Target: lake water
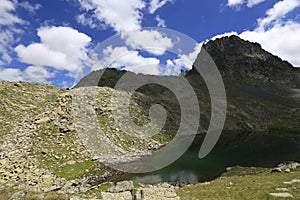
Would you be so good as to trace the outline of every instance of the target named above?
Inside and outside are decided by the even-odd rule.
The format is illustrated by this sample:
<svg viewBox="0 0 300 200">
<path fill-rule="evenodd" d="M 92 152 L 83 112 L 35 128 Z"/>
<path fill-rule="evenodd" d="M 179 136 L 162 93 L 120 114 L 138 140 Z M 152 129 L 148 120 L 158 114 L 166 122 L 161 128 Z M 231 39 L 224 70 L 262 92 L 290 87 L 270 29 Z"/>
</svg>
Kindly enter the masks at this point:
<svg viewBox="0 0 300 200">
<path fill-rule="evenodd" d="M 144 183 L 173 182 L 196 183 L 211 180 L 219 176 L 225 171 L 227 167 L 235 166 L 262 167 L 274 167 L 279 163 L 285 161 L 300 161 L 300 133 L 254 133 L 224 132 L 213 151 L 204 159 L 199 159 L 198 156 L 199 149 L 202 143 L 203 136 L 198 136 L 191 147 L 176 161 L 167 167 L 157 171 L 145 174 L 136 174 L 130 175 L 130 179 L 135 182 Z"/>
</svg>

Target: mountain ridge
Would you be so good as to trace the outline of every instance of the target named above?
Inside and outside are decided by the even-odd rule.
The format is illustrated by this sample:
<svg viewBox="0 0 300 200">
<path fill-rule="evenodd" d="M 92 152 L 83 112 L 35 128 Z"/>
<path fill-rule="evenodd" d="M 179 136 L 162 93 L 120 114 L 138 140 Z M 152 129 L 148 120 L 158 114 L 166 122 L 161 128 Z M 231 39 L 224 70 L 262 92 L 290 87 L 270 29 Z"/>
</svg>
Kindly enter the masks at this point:
<svg viewBox="0 0 300 200">
<path fill-rule="evenodd" d="M 225 125 L 225 130 L 265 130 L 289 127 L 293 127 L 299 130 L 300 114 L 299 106 L 300 84 L 300 69 L 294 68 L 291 64 L 268 52 L 262 49 L 258 43 L 253 43 L 243 40 L 236 36 L 228 36 L 208 42 L 202 46 L 211 56 L 215 62 L 222 76 L 224 82 L 227 95 L 228 107 L 227 119 Z M 113 69 L 106 69 L 93 72 L 81 80 L 75 87 L 93 86 L 108 87 L 113 88 L 120 78 L 126 73 L 130 73 L 133 78 L 147 78 L 155 80 L 166 80 L 171 81 L 176 79 L 176 77 L 144 75 L 131 72 L 121 71 Z M 195 68 L 195 66 L 200 64 L 199 54 L 198 57 L 194 63 L 192 69 L 184 75 L 194 89 L 200 102 L 200 107 L 203 127 L 207 127 L 210 116 L 210 99 L 205 82 Z M 158 96 L 162 93 L 167 94 L 166 97 L 173 96 L 166 89 L 160 86 L 149 85 L 139 89 L 139 91 L 151 97 Z M 276 119 L 276 115 L 282 116 L 282 119 Z M 266 112 L 261 112 L 262 108 Z M 277 126 L 282 123 L 282 127 Z"/>
</svg>

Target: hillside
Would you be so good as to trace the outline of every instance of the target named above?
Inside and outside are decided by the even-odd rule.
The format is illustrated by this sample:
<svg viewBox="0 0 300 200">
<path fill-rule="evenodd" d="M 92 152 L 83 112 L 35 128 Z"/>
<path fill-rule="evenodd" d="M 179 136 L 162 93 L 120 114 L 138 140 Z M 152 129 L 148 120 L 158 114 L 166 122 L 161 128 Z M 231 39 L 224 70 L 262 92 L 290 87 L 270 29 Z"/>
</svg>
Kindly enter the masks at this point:
<svg viewBox="0 0 300 200">
<path fill-rule="evenodd" d="M 278 199 L 269 193 L 288 193 L 296 199 L 300 197 L 300 172 L 297 163 L 284 161 L 300 161 L 300 71 L 281 59 L 263 50 L 259 44 L 247 42 L 235 36 L 231 36 L 208 42 L 204 47 L 211 55 L 221 72 L 227 92 L 227 116 L 223 133 L 214 151 L 204 161 L 198 161 L 198 148 L 207 129 L 210 117 L 210 99 L 204 81 L 194 68 L 184 75 L 196 92 L 201 112 L 199 135 L 185 155 L 169 168 L 150 174 L 142 174 L 134 175 L 114 170 L 104 164 L 108 161 L 117 163 L 155 152 L 172 140 L 179 126 L 180 120 L 180 107 L 175 95 L 169 89 L 156 85 L 148 85 L 138 89 L 135 93 L 114 89 L 115 84 L 125 72 L 112 69 L 93 72 L 81 80 L 74 89 L 68 90 L 45 84 L 0 81 L 0 199 L 128 199 L 141 198 L 143 193 L 145 199 L 199 199 L 200 195 L 204 199 L 235 199 L 239 197 L 246 199 Z M 134 122 L 139 125 L 147 125 L 150 121 L 148 111 L 153 104 L 161 104 L 166 110 L 167 120 L 159 134 L 148 137 L 138 137 L 144 134 L 142 130 L 125 132 L 120 127 L 113 115 L 112 94 L 116 95 L 117 104 L 121 104 L 130 97 L 130 112 Z M 80 124 L 75 120 L 83 120 L 73 113 L 79 108 L 75 101 L 84 102 L 93 108 L 80 116 L 90 116 L 89 122 L 98 124 L 103 132 L 97 136 L 102 138 L 97 149 L 100 153 L 97 158 L 90 152 L 78 130 L 89 130 L 89 124 Z M 169 181 L 171 183 L 147 184 L 133 180 L 158 175 L 159 182 Z M 129 73 L 133 76 L 143 79 L 169 80 L 173 81 L 179 77 L 158 77 Z M 191 172 L 197 172 L 197 177 L 189 182 Z M 177 174 L 171 171 L 177 167 L 185 172 Z M 188 183 L 204 182 L 209 182 L 192 185 Z M 199 58 L 195 61 L 194 66 L 200 63 Z M 100 73 L 104 73 L 100 79 Z M 94 101 L 90 101 L 92 96 Z"/>
<path fill-rule="evenodd" d="M 290 64 L 262 49 L 259 44 L 245 41 L 236 36 L 231 36 L 207 42 L 203 47 L 211 56 L 219 69 L 223 79 L 226 91 L 228 106 L 225 126 L 224 130 L 268 131 L 286 129 L 298 132 L 300 131 L 300 69 L 294 67 Z M 210 98 L 205 84 L 199 73 L 194 68 L 187 72 L 185 77 L 190 83 L 195 91 L 200 103 L 201 119 L 202 128 L 199 133 L 206 131 L 210 117 Z M 112 69 L 96 71 L 85 77 L 74 88 L 89 86 L 104 86 L 113 88 L 119 80 L 126 72 Z M 174 96 L 169 90 L 161 86 L 150 84 L 138 89 L 138 91 L 152 98 L 156 98 L 159 103 L 163 99 L 169 99 L 170 102 L 176 103 Z M 131 72 L 132 79 L 152 79 L 156 82 L 167 80 L 171 82 L 178 77 L 156 77 L 140 74 L 136 75 Z M 195 66 L 200 64 L 199 57 L 194 64 Z"/>
</svg>

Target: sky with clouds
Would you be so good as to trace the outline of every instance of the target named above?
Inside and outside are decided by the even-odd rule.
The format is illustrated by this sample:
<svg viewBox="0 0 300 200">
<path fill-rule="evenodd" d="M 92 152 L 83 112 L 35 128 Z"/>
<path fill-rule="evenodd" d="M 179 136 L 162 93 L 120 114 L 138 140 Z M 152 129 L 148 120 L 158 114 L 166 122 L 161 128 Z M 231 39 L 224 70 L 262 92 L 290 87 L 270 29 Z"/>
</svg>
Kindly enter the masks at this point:
<svg viewBox="0 0 300 200">
<path fill-rule="evenodd" d="M 264 49 L 290 62 L 296 67 L 300 67 L 300 0 L 217 0 L 213 1 L 185 0 L 56 0 L 49 1 L 40 0 L 0 0 L 0 80 L 17 81 L 28 81 L 50 83 L 62 87 L 70 87 L 85 75 L 94 70 L 110 67 L 148 74 L 163 75 L 177 75 L 181 69 L 188 69 L 192 66 L 185 64 L 184 59 L 194 60 L 199 52 L 203 43 L 211 39 L 215 39 L 222 36 L 235 34 L 246 40 L 260 43 Z M 194 39 L 195 43 L 191 50 L 167 57 L 164 55 L 176 45 L 176 38 L 172 38 L 154 29 L 145 29 L 145 27 L 158 27 L 171 29 L 182 33 Z M 104 49 L 98 50 L 102 43 L 118 33 L 118 44 L 107 45 Z"/>
</svg>

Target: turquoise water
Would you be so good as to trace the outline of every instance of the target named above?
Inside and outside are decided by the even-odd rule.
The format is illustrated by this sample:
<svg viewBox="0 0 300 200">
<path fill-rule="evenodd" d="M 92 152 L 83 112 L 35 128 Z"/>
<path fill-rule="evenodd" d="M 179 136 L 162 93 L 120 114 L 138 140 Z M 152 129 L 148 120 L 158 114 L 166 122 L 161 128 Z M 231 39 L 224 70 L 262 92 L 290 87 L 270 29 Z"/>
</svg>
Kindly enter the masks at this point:
<svg viewBox="0 0 300 200">
<path fill-rule="evenodd" d="M 198 159 L 198 153 L 200 146 L 202 143 L 203 136 L 198 136 L 191 147 L 176 161 L 167 167 L 151 173 L 143 174 L 134 174 L 129 177 L 135 182 L 146 183 L 171 182 L 196 183 L 211 180 L 221 175 L 225 171 L 227 167 L 235 166 L 268 167 L 274 167 L 279 163 L 285 161 L 300 161 L 300 133 L 291 133 L 287 134 L 275 133 L 251 133 L 228 132 L 223 133 L 218 143 L 214 149 L 205 159 Z"/>
</svg>

